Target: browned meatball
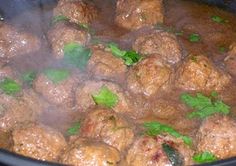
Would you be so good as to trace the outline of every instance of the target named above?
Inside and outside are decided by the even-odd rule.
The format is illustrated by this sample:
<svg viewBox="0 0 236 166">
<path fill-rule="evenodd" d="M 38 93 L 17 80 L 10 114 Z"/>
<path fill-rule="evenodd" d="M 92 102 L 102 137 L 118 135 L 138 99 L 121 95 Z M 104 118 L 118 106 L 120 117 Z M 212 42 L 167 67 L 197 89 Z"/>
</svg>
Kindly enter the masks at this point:
<svg viewBox="0 0 236 166">
<path fill-rule="evenodd" d="M 79 0 L 60 0 L 57 5 L 54 9 L 53 12 L 54 16 L 61 15 L 65 16 L 70 19 L 71 22 L 78 23 L 87 24 L 94 20 L 96 17 L 97 19 L 98 12 L 94 5 L 85 1 Z"/>
<path fill-rule="evenodd" d="M 65 164 L 77 166 L 108 166 L 112 165 L 116 166 L 119 163 L 120 159 L 120 154 L 118 150 L 113 147 L 106 144 L 94 141 L 89 141 L 88 139 L 80 138 L 70 143 L 62 155 L 60 161 Z"/>
<path fill-rule="evenodd" d="M 172 72 L 172 70 L 169 66 L 162 62 L 162 60 L 156 56 L 150 56 L 140 62 L 131 69 L 128 73 L 127 83 L 128 87 L 133 93 L 138 94 L 142 94 L 146 96 L 147 97 L 149 97 L 157 93 L 158 91 L 166 89 L 168 87 Z"/>
<path fill-rule="evenodd" d="M 90 112 L 82 123 L 81 131 L 81 135 L 85 137 L 94 138 L 100 139 L 106 143 L 117 148 L 119 150 L 123 150 L 129 146 L 132 143 L 134 135 L 132 128 L 124 119 L 111 110 L 102 109 L 98 108 L 95 108 Z"/>
<path fill-rule="evenodd" d="M 217 69 L 215 65 L 206 57 L 201 55 L 197 55 L 199 56 L 189 56 L 185 61 L 180 67 L 177 72 L 176 77 L 176 83 L 177 87 L 182 88 L 188 90 L 209 90 L 207 91 L 216 90 L 220 90 L 230 82 L 230 76 L 219 69 Z"/>
<path fill-rule="evenodd" d="M 222 159 L 231 157 L 236 156 L 236 122 L 232 119 L 228 117 L 224 116 L 217 115 L 213 116 L 208 118 L 209 119 L 204 120 L 197 134 L 197 151 L 202 152 L 206 151 L 211 152 L 216 155 L 219 159 Z"/>
<path fill-rule="evenodd" d="M 236 76 L 236 43 L 234 43 L 230 46 L 230 50 L 227 54 L 227 56 L 224 61 L 227 69 L 231 75 L 232 74 L 234 76 Z"/>
<path fill-rule="evenodd" d="M 127 68 L 122 59 L 113 56 L 111 52 L 105 50 L 105 48 L 97 46 L 92 49 L 93 51 L 91 52 L 93 52 L 88 64 L 88 70 L 92 73 L 94 77 L 105 79 L 118 80 L 123 78 L 124 80 L 126 70 Z"/>
<path fill-rule="evenodd" d="M 161 55 L 161 58 L 167 62 L 171 63 L 172 64 L 179 62 L 181 59 L 182 54 L 181 53 L 181 48 L 179 44 L 175 35 L 170 33 L 160 31 L 156 31 L 151 34 L 149 34 L 142 36 L 138 37 L 133 45 L 133 49 L 138 52 L 145 55 L 153 54 L 157 54 Z"/>
<path fill-rule="evenodd" d="M 174 138 L 169 136 L 161 136 L 153 137 L 143 136 L 139 138 L 138 138 L 131 147 L 128 151 L 126 158 L 128 165 L 129 166 L 157 166 L 172 165 L 164 151 L 162 147 L 163 144 L 166 144 L 178 151 L 180 155 L 180 159 L 184 165 L 190 165 L 192 164 L 191 157 L 193 155 L 193 151 L 179 139 Z"/>
<path fill-rule="evenodd" d="M 0 57 L 5 58 L 10 58 L 15 56 L 28 54 L 36 51 L 40 49 L 40 40 L 35 36 L 31 34 L 21 31 L 18 30 L 11 26 L 6 24 L 2 24 L 1 26 L 0 24 Z"/>
<path fill-rule="evenodd" d="M 74 95 L 73 94 L 75 93 L 73 93 L 79 81 L 79 78 L 72 73 L 73 72 L 68 71 L 68 76 L 64 78 L 64 79 L 57 82 L 55 82 L 43 72 L 37 76 L 33 83 L 33 86 L 36 92 L 37 92 L 40 94 L 51 103 L 57 105 L 63 106 L 65 107 L 69 107 L 73 106 L 72 103 Z"/>
<path fill-rule="evenodd" d="M 28 125 L 18 128 L 14 129 L 12 133 L 13 141 L 13 151 L 19 154 L 30 157 L 40 160 L 55 161 L 57 160 L 61 152 L 66 145 L 66 142 L 62 134 L 55 130 L 49 127 L 43 125 L 33 124 L 28 124 Z"/>
<path fill-rule="evenodd" d="M 125 28 L 130 29 L 138 29 L 144 26 L 157 24 L 158 23 L 162 23 L 163 21 L 163 5 L 162 0 L 119 0 L 117 1 L 116 10 L 116 16 L 115 20 L 118 25 Z"/>
<path fill-rule="evenodd" d="M 91 37 L 89 33 L 84 29 L 78 28 L 80 27 L 73 24 L 67 23 L 65 23 L 62 22 L 55 25 L 49 30 L 48 34 L 48 38 L 50 43 L 52 47 L 53 54 L 55 58 L 59 58 L 59 59 L 64 57 L 64 51 L 63 53 L 64 47 L 65 45 L 71 43 L 76 43 L 81 45 L 85 45 L 89 42 Z"/>
<path fill-rule="evenodd" d="M 88 108 L 95 105 L 95 103 L 93 100 L 92 95 L 98 92 L 104 86 L 108 87 L 107 88 L 118 96 L 118 103 L 114 106 L 113 110 L 116 112 L 124 113 L 125 112 L 132 112 L 132 106 L 130 98 L 128 93 L 123 90 L 119 85 L 111 82 L 103 81 L 87 81 L 85 82 L 77 88 L 76 93 L 76 98 L 77 108 L 81 111 L 87 111 Z"/>
</svg>

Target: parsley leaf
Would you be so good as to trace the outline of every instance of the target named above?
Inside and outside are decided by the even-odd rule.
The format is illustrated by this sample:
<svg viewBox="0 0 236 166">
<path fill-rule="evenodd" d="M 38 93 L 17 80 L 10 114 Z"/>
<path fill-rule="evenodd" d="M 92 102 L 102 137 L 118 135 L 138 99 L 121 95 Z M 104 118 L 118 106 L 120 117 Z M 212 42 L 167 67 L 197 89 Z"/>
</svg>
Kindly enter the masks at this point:
<svg viewBox="0 0 236 166">
<path fill-rule="evenodd" d="M 80 121 L 75 123 L 67 130 L 67 134 L 70 135 L 74 135 L 78 134 L 79 131 L 81 127 L 81 122 Z"/>
<path fill-rule="evenodd" d="M 32 86 L 34 79 L 35 81 L 36 75 L 37 73 L 34 71 L 29 71 L 24 73 L 23 72 L 22 78 L 23 82 L 30 86 Z"/>
<path fill-rule="evenodd" d="M 93 94 L 92 97 L 95 103 L 99 105 L 105 106 L 109 108 L 111 108 L 115 106 L 118 102 L 118 96 L 107 88 L 106 86 L 102 86 L 98 93 L 97 94 Z"/>
<path fill-rule="evenodd" d="M 51 25 L 55 25 L 56 23 L 64 21 L 69 21 L 69 18 L 65 17 L 67 16 L 62 15 L 59 15 L 55 16 L 52 18 Z"/>
<path fill-rule="evenodd" d="M 189 41 L 192 42 L 199 42 L 201 40 L 201 36 L 199 34 L 195 33 L 191 34 L 189 36 Z"/>
<path fill-rule="evenodd" d="M 209 152 L 201 152 L 203 153 L 196 154 L 193 156 L 193 160 L 197 163 L 199 163 L 199 164 L 212 162 L 217 160 L 217 158 L 213 153 Z"/>
<path fill-rule="evenodd" d="M 203 94 L 199 93 L 196 94 L 196 96 L 192 96 L 188 94 L 185 93 L 180 96 L 180 97 L 182 101 L 183 102 L 188 106 L 197 111 L 195 111 L 189 114 L 188 115 L 189 118 L 193 118 L 197 117 L 198 118 L 203 119 L 216 113 L 227 114 L 229 114 L 230 110 L 230 107 L 221 101 L 217 99 L 214 98 L 217 97 L 214 93 L 211 96 L 211 97 L 204 96 Z"/>
<path fill-rule="evenodd" d="M 68 70 L 64 69 L 46 69 L 43 73 L 45 74 L 47 78 L 53 82 L 55 84 L 60 83 L 60 82 L 65 80 L 70 76 L 70 72 Z"/>
<path fill-rule="evenodd" d="M 226 20 L 219 16 L 215 15 L 213 16 L 211 16 L 212 21 L 216 22 L 217 23 L 223 24 L 228 22 L 228 20 Z"/>
<path fill-rule="evenodd" d="M 9 78 L 6 78 L 0 82 L 0 88 L 5 94 L 10 95 L 14 95 L 21 91 L 22 89 L 20 85 L 13 80 Z"/>
<path fill-rule="evenodd" d="M 163 124 L 162 124 L 158 122 L 152 121 L 154 122 L 145 122 L 143 125 L 146 130 L 146 134 L 150 136 L 154 136 L 158 135 L 162 133 L 167 133 L 177 138 L 181 138 L 184 142 L 185 144 L 190 145 L 192 144 L 192 139 L 189 137 L 181 134 L 171 127 L 167 125 Z"/>
<path fill-rule="evenodd" d="M 111 50 L 112 54 L 117 57 L 122 58 L 127 66 L 130 66 L 138 62 L 142 59 L 142 56 L 136 52 L 132 50 L 130 51 L 121 50 L 118 46 L 117 44 L 113 43 L 109 43 L 108 46 Z"/>
<path fill-rule="evenodd" d="M 83 46 L 79 44 L 75 43 L 69 43 L 64 46 L 64 61 L 68 64 L 72 65 L 81 69 L 82 70 L 84 70 L 91 56 L 91 51 L 90 49 Z"/>
</svg>

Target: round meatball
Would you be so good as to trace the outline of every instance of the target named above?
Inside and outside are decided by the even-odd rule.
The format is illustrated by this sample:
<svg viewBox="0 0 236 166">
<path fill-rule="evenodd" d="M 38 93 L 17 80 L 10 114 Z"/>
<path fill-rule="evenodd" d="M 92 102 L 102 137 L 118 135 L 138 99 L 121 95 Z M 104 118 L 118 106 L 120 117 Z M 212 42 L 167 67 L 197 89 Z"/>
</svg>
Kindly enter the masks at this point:
<svg viewBox="0 0 236 166">
<path fill-rule="evenodd" d="M 155 32 L 151 34 L 147 34 L 143 36 L 138 37 L 136 40 L 133 45 L 133 49 L 138 52 L 145 55 L 155 54 L 159 54 L 163 60 L 171 64 L 173 64 L 179 62 L 181 59 L 182 54 L 181 52 L 181 48 L 179 44 L 175 35 L 170 33 L 159 31 L 155 31 Z"/>
<path fill-rule="evenodd" d="M 95 108 L 90 112 L 82 123 L 81 130 L 81 134 L 83 137 L 96 138 L 100 139 L 106 143 L 117 148 L 119 150 L 123 150 L 129 146 L 132 142 L 133 141 L 134 133 L 130 125 L 121 117 L 111 110 L 102 109 L 98 108 Z"/>
<path fill-rule="evenodd" d="M 213 63 L 206 57 L 201 55 L 197 55 L 199 56 L 192 56 L 188 57 L 185 61 L 179 68 L 177 71 L 176 76 L 176 83 L 177 87 L 182 88 L 186 90 L 196 90 L 200 91 L 209 90 L 207 91 L 216 90 L 220 90 L 230 82 L 230 76 L 219 69 L 217 69 Z"/>
<path fill-rule="evenodd" d="M 138 29 L 144 26 L 152 25 L 163 22 L 163 16 L 164 18 L 163 11 L 163 5 L 162 0 L 118 0 L 116 6 L 116 16 L 115 21 L 118 25 L 127 29 Z"/>
<path fill-rule="evenodd" d="M 0 24 L 0 57 L 3 58 L 10 58 L 15 56 L 29 54 L 36 51 L 40 49 L 40 45 L 41 45 L 40 41 L 37 37 L 32 34 L 27 33 L 23 31 L 18 30 L 11 26 L 6 24 L 2 24 L 1 26 Z"/>
<path fill-rule="evenodd" d="M 64 22 L 60 22 L 62 23 L 58 23 L 51 28 L 48 33 L 48 38 L 49 42 L 51 45 L 54 57 L 60 59 L 64 57 L 64 46 L 67 44 L 72 43 L 76 43 L 80 45 L 85 45 L 89 42 L 91 37 L 89 33 L 84 29 L 81 28 L 77 25 L 72 24 Z"/>
<path fill-rule="evenodd" d="M 33 86 L 36 92 L 37 92 L 40 94 L 52 104 L 58 105 L 66 107 L 72 107 L 73 101 L 74 93 L 73 93 L 79 81 L 78 77 L 76 76 L 72 73 L 68 71 L 68 77 L 65 77 L 64 79 L 57 82 L 55 82 L 48 76 L 43 72 L 37 76 L 33 83 Z"/>
<path fill-rule="evenodd" d="M 98 12 L 94 5 L 91 3 L 85 1 L 79 0 L 60 0 L 57 5 L 54 9 L 53 12 L 54 16 L 62 15 L 65 16 L 70 19 L 71 22 L 76 23 L 87 24 L 94 20 L 96 17 L 97 19 Z"/>
<path fill-rule="evenodd" d="M 138 94 L 142 94 L 148 97 L 152 96 L 161 90 L 167 89 L 168 86 L 171 79 L 170 79 L 172 74 L 172 70 L 168 65 L 164 64 L 160 58 L 156 56 L 150 56 L 140 62 L 131 69 L 128 73 L 127 83 L 128 87 L 133 93 Z"/>
<path fill-rule="evenodd" d="M 107 51 L 103 48 L 99 48 L 99 46 L 97 46 L 93 48 L 92 55 L 88 63 L 88 71 L 92 73 L 94 77 L 96 77 L 100 79 L 104 79 L 117 80 L 124 79 L 126 71 L 127 68 L 122 59 L 113 56 L 111 52 Z"/>
<path fill-rule="evenodd" d="M 140 137 L 136 140 L 128 151 L 126 158 L 128 164 L 126 165 L 131 166 L 142 166 L 146 165 L 147 166 L 168 165 L 172 165 L 168 157 L 163 149 L 163 145 L 168 145 L 172 148 L 179 153 L 179 160 L 178 160 L 180 165 L 189 165 L 193 164 L 191 158 L 193 154 L 193 152 L 187 145 L 182 142 L 182 140 L 178 139 L 168 136 L 161 136 L 153 137 L 144 136 Z"/>
<path fill-rule="evenodd" d="M 200 153 L 201 152 L 207 151 L 213 153 L 217 157 L 220 159 L 228 158 L 231 157 L 236 156 L 236 122 L 232 119 L 226 116 L 214 115 L 216 116 L 209 117 L 208 119 L 204 120 L 198 131 L 197 136 L 197 149 Z"/>
<path fill-rule="evenodd" d="M 107 88 L 118 96 L 118 102 L 112 109 L 116 112 L 124 113 L 125 112 L 132 112 L 132 106 L 130 98 L 128 93 L 123 90 L 119 85 L 111 82 L 103 81 L 87 81 L 85 82 L 77 88 L 76 93 L 76 98 L 77 108 L 81 111 L 85 112 L 90 107 L 94 106 L 95 104 L 94 99 L 93 101 L 92 95 L 97 93 L 103 86 L 106 86 Z"/>
<path fill-rule="evenodd" d="M 63 153 L 60 161 L 64 164 L 68 165 L 81 166 L 95 166 L 93 165 L 100 166 L 108 166 L 112 165 L 116 166 L 119 163 L 120 159 L 120 154 L 118 150 L 106 144 L 98 142 L 92 141 L 87 140 L 89 139 L 79 138 L 74 141 L 70 143 Z"/>
<path fill-rule="evenodd" d="M 35 124 L 28 124 L 28 125 L 20 127 L 21 128 L 15 128 L 12 133 L 13 143 L 13 151 L 16 153 L 26 156 L 34 158 L 39 160 L 56 161 L 61 153 L 62 149 L 67 145 L 65 140 L 62 134 L 51 128 L 43 125 Z"/>
<path fill-rule="evenodd" d="M 229 72 L 231 74 L 235 77 L 236 75 L 236 43 L 234 43 L 230 46 L 230 50 L 227 54 L 227 56 L 224 60 L 226 67 L 226 68 Z"/>
</svg>

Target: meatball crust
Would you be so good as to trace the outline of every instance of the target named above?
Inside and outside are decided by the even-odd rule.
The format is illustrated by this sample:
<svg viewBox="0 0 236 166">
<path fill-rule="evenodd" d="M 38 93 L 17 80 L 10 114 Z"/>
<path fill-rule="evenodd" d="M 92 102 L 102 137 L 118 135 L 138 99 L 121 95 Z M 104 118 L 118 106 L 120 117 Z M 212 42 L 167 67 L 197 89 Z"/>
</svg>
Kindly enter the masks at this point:
<svg viewBox="0 0 236 166">
<path fill-rule="evenodd" d="M 228 51 L 227 56 L 224 60 L 224 62 L 226 66 L 227 71 L 231 74 L 231 75 L 236 76 L 236 43 L 232 43 L 234 44 L 231 44 L 229 52 Z"/>
<path fill-rule="evenodd" d="M 39 124 L 36 124 L 32 123 L 34 124 L 29 124 L 13 130 L 12 134 L 13 142 L 13 151 L 16 153 L 26 156 L 45 161 L 45 160 L 50 161 L 56 161 L 61 153 L 62 149 L 67 145 L 65 140 L 62 134 L 53 129 L 43 125 Z"/>
<path fill-rule="evenodd" d="M 116 14 L 115 21 L 118 25 L 127 29 L 138 29 L 144 26 L 152 25 L 163 22 L 163 5 L 162 0 L 118 0 L 116 6 Z"/>
<path fill-rule="evenodd" d="M 123 78 L 124 79 L 127 68 L 122 59 L 113 56 L 111 52 L 105 50 L 105 48 L 99 48 L 99 46 L 92 48 L 92 55 L 88 63 L 88 71 L 92 73 L 94 77 L 101 79 L 118 80 Z"/>
<path fill-rule="evenodd" d="M 95 103 L 92 97 L 92 95 L 98 92 L 104 86 L 108 87 L 107 88 L 118 96 L 118 102 L 112 109 L 116 112 L 125 113 L 132 112 L 132 105 L 129 94 L 122 89 L 119 85 L 111 82 L 105 81 L 86 81 L 78 87 L 77 86 L 76 93 L 76 99 L 77 107 L 80 111 L 85 112 L 90 107 L 95 106 Z"/>
<path fill-rule="evenodd" d="M 83 122 L 81 128 L 81 134 L 83 137 L 96 138 L 100 139 L 106 143 L 112 146 L 117 148 L 119 150 L 123 150 L 129 146 L 132 142 L 133 141 L 134 133 L 132 129 L 128 123 L 121 117 L 111 110 L 108 110 L 100 108 L 96 108 L 92 110 L 91 110 Z"/>
<path fill-rule="evenodd" d="M 0 57 L 3 58 L 11 58 L 20 55 L 25 55 L 36 51 L 40 49 L 41 43 L 39 39 L 35 36 L 32 34 L 27 33 L 23 31 L 15 29 L 15 28 L 7 24 L 1 24 L 0 27 Z"/>
<path fill-rule="evenodd" d="M 230 76 L 219 69 L 217 69 L 215 65 L 206 57 L 201 55 L 197 55 L 199 56 L 189 56 L 178 69 L 176 75 L 176 83 L 177 87 L 187 90 L 194 90 L 201 91 L 208 90 L 206 91 L 217 90 L 221 90 L 230 82 L 231 78 Z"/>
<path fill-rule="evenodd" d="M 198 131 L 197 136 L 197 150 L 200 152 L 208 151 L 212 153 L 218 157 L 219 159 L 223 159 L 231 157 L 236 156 L 236 122 L 232 119 L 226 116 L 215 115 L 204 120 Z"/>
<path fill-rule="evenodd" d="M 108 145 L 104 143 L 94 141 L 90 141 L 87 139 L 81 138 L 79 138 L 74 141 L 70 143 L 63 153 L 60 160 L 63 164 L 78 166 L 95 166 L 93 165 L 100 166 L 108 166 L 112 165 L 116 166 L 120 160 L 120 154 L 118 150 L 113 147 Z"/>
<path fill-rule="evenodd" d="M 158 91 L 167 89 L 168 86 L 171 79 L 172 71 L 172 69 L 167 65 L 163 63 L 161 59 L 157 56 L 150 56 L 140 62 L 136 65 L 128 72 L 127 85 L 128 87 L 131 91 L 132 92 L 136 94 L 142 94 L 146 96 L 147 97 L 149 97 L 157 93 L 158 93 Z"/>
<path fill-rule="evenodd" d="M 78 25 L 70 24 L 72 23 L 60 22 L 62 23 L 58 23 L 51 28 L 48 33 L 48 39 L 50 44 L 51 44 L 53 55 L 56 58 L 60 59 L 64 57 L 64 46 L 67 44 L 71 43 L 75 43 L 85 46 L 83 45 L 87 45 L 89 42 L 91 37 L 89 33 L 84 29 L 78 27 Z"/>
<path fill-rule="evenodd" d="M 164 151 L 162 147 L 163 144 L 166 144 L 170 146 L 179 152 L 181 156 L 182 161 L 184 165 L 191 165 L 192 163 L 191 158 L 193 154 L 193 151 L 179 139 L 174 138 L 169 136 L 161 136 L 153 137 L 143 136 L 135 140 L 133 144 L 128 151 L 128 153 L 126 157 L 127 165 L 130 166 L 145 166 L 143 165 L 149 166 L 170 165 L 172 165 Z"/>
<path fill-rule="evenodd" d="M 71 22 L 75 23 L 88 24 L 96 18 L 97 18 L 98 14 L 98 12 L 94 5 L 91 3 L 86 2 L 82 0 L 60 0 L 55 8 L 54 7 L 53 14 L 55 16 L 62 15 L 68 17 Z"/>
<path fill-rule="evenodd" d="M 180 61 L 182 56 L 181 49 L 180 45 L 179 44 L 175 35 L 167 32 L 157 31 L 156 31 L 151 34 L 147 34 L 143 36 L 138 37 L 135 41 L 133 45 L 133 49 L 138 52 L 144 55 L 157 54 L 159 54 L 163 60 L 171 64 L 174 64 Z"/>
</svg>

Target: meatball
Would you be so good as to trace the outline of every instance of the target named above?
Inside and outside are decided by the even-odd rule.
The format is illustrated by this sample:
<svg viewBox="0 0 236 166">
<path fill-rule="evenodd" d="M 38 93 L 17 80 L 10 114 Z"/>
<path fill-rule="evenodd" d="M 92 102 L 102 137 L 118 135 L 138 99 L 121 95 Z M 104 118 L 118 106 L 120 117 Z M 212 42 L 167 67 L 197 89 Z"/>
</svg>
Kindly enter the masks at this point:
<svg viewBox="0 0 236 166">
<path fill-rule="evenodd" d="M 226 67 L 226 68 L 229 72 L 231 74 L 234 76 L 236 76 L 236 43 L 234 43 L 230 46 L 230 50 L 227 54 L 227 56 L 224 60 Z"/>
<path fill-rule="evenodd" d="M 168 157 L 163 149 L 163 144 L 164 144 L 168 145 L 174 149 L 180 154 L 179 158 L 179 162 L 183 164 L 180 165 L 190 165 L 192 164 L 191 157 L 193 155 L 193 151 L 179 139 L 174 138 L 169 136 L 160 136 L 154 137 L 142 136 L 137 139 L 130 148 L 126 157 L 127 165 L 130 166 L 142 166 L 146 165 L 147 166 L 168 165 L 172 165 L 168 158 Z"/>
<path fill-rule="evenodd" d="M 152 25 L 163 22 L 163 16 L 164 18 L 163 11 L 163 5 L 162 0 L 118 0 L 116 6 L 116 16 L 115 21 L 118 25 L 127 29 L 138 29 L 144 26 Z"/>
<path fill-rule="evenodd" d="M 40 49 L 40 41 L 37 37 L 32 34 L 27 33 L 23 31 L 18 30 L 11 26 L 6 24 L 2 24 L 1 26 L 0 24 L 0 57 L 3 58 L 10 58 L 15 56 L 29 54 L 36 51 Z"/>
<path fill-rule="evenodd" d="M 54 9 L 53 12 L 54 16 L 61 15 L 65 16 L 70 19 L 71 22 L 76 23 L 87 24 L 94 20 L 96 17 L 97 19 L 98 12 L 94 5 L 91 3 L 80 0 L 60 0 L 57 5 Z"/>
<path fill-rule="evenodd" d="M 100 166 L 104 166 L 117 165 L 120 160 L 120 155 L 118 150 L 106 144 L 94 141 L 90 141 L 86 139 L 82 138 L 79 138 L 72 142 L 71 142 L 65 150 L 61 157 L 61 162 L 68 165 L 81 166 L 95 166 L 93 165 Z"/>
<path fill-rule="evenodd" d="M 158 92 L 158 91 L 167 89 L 168 86 L 171 79 L 172 71 L 172 70 L 169 66 L 162 62 L 162 61 L 159 57 L 155 56 L 150 56 L 140 62 L 136 65 L 128 72 L 127 85 L 128 87 L 133 93 L 138 94 L 142 94 L 148 97 L 152 96 Z"/>
<path fill-rule="evenodd" d="M 87 111 L 88 108 L 94 106 L 95 104 L 95 102 L 93 100 L 92 95 L 98 92 L 104 86 L 108 87 L 107 88 L 118 96 L 118 103 L 113 107 L 113 111 L 122 113 L 127 112 L 132 112 L 132 106 L 129 94 L 122 89 L 119 85 L 111 82 L 103 81 L 87 81 L 85 82 L 77 88 L 76 93 L 76 98 L 77 108 L 81 111 Z"/>
<path fill-rule="evenodd" d="M 201 91 L 208 90 L 206 91 L 216 90 L 220 90 L 230 82 L 231 78 L 230 76 L 219 69 L 217 69 L 215 65 L 206 57 L 201 55 L 197 55 L 199 56 L 189 56 L 178 69 L 176 75 L 176 83 L 177 87 L 182 88 L 186 90 L 196 90 Z"/>
<path fill-rule="evenodd" d="M 93 52 L 91 57 L 88 63 L 88 71 L 92 73 L 94 77 L 105 79 L 116 80 L 124 79 L 126 71 L 127 68 L 122 59 L 116 57 L 112 55 L 112 53 L 107 51 L 103 48 L 99 48 L 99 46 L 93 48 Z"/>
<path fill-rule="evenodd" d="M 67 145 L 65 140 L 62 134 L 59 132 L 49 127 L 39 124 L 28 124 L 28 125 L 20 127 L 21 128 L 15 128 L 12 133 L 13 143 L 13 151 L 16 153 L 26 156 L 34 158 L 39 160 L 56 161 L 61 153 L 62 149 Z"/>
<path fill-rule="evenodd" d="M 90 112 L 82 123 L 81 130 L 81 135 L 84 137 L 95 138 L 100 139 L 106 143 L 117 148 L 119 150 L 123 150 L 129 146 L 132 142 L 133 141 L 134 133 L 130 125 L 121 117 L 111 110 L 108 110 L 100 108 L 95 108 Z"/>
<path fill-rule="evenodd" d="M 73 24 L 62 22 L 55 25 L 49 30 L 48 34 L 48 38 L 49 42 L 51 45 L 54 57 L 60 59 L 64 57 L 64 46 L 67 44 L 72 43 L 76 43 L 81 45 L 85 45 L 89 42 L 91 37 L 89 33 L 84 29 L 80 28 L 77 24 L 77 26 Z"/>
<path fill-rule="evenodd" d="M 133 49 L 138 52 L 145 55 L 155 54 L 159 54 L 163 60 L 171 64 L 173 64 L 179 62 L 181 59 L 182 54 L 181 52 L 181 48 L 179 44 L 175 35 L 167 32 L 157 31 L 155 31 L 155 32 L 151 34 L 147 34 L 143 36 L 138 37 L 136 40 L 133 45 Z"/>
<path fill-rule="evenodd" d="M 231 157 L 236 156 L 236 122 L 232 119 L 226 116 L 214 115 L 216 116 L 209 117 L 208 119 L 204 120 L 198 131 L 197 136 L 197 149 L 200 153 L 201 152 L 207 151 L 213 153 L 213 154 L 220 159 L 228 158 Z"/>
<path fill-rule="evenodd" d="M 73 105 L 73 101 L 74 93 L 73 93 L 79 81 L 79 78 L 73 74 L 74 73 L 67 71 L 69 72 L 64 74 L 68 74 L 64 79 L 57 82 L 54 82 L 48 75 L 43 72 L 37 76 L 33 83 L 33 88 L 34 86 L 35 91 L 42 95 L 49 103 L 66 107 L 72 107 Z"/>
</svg>

